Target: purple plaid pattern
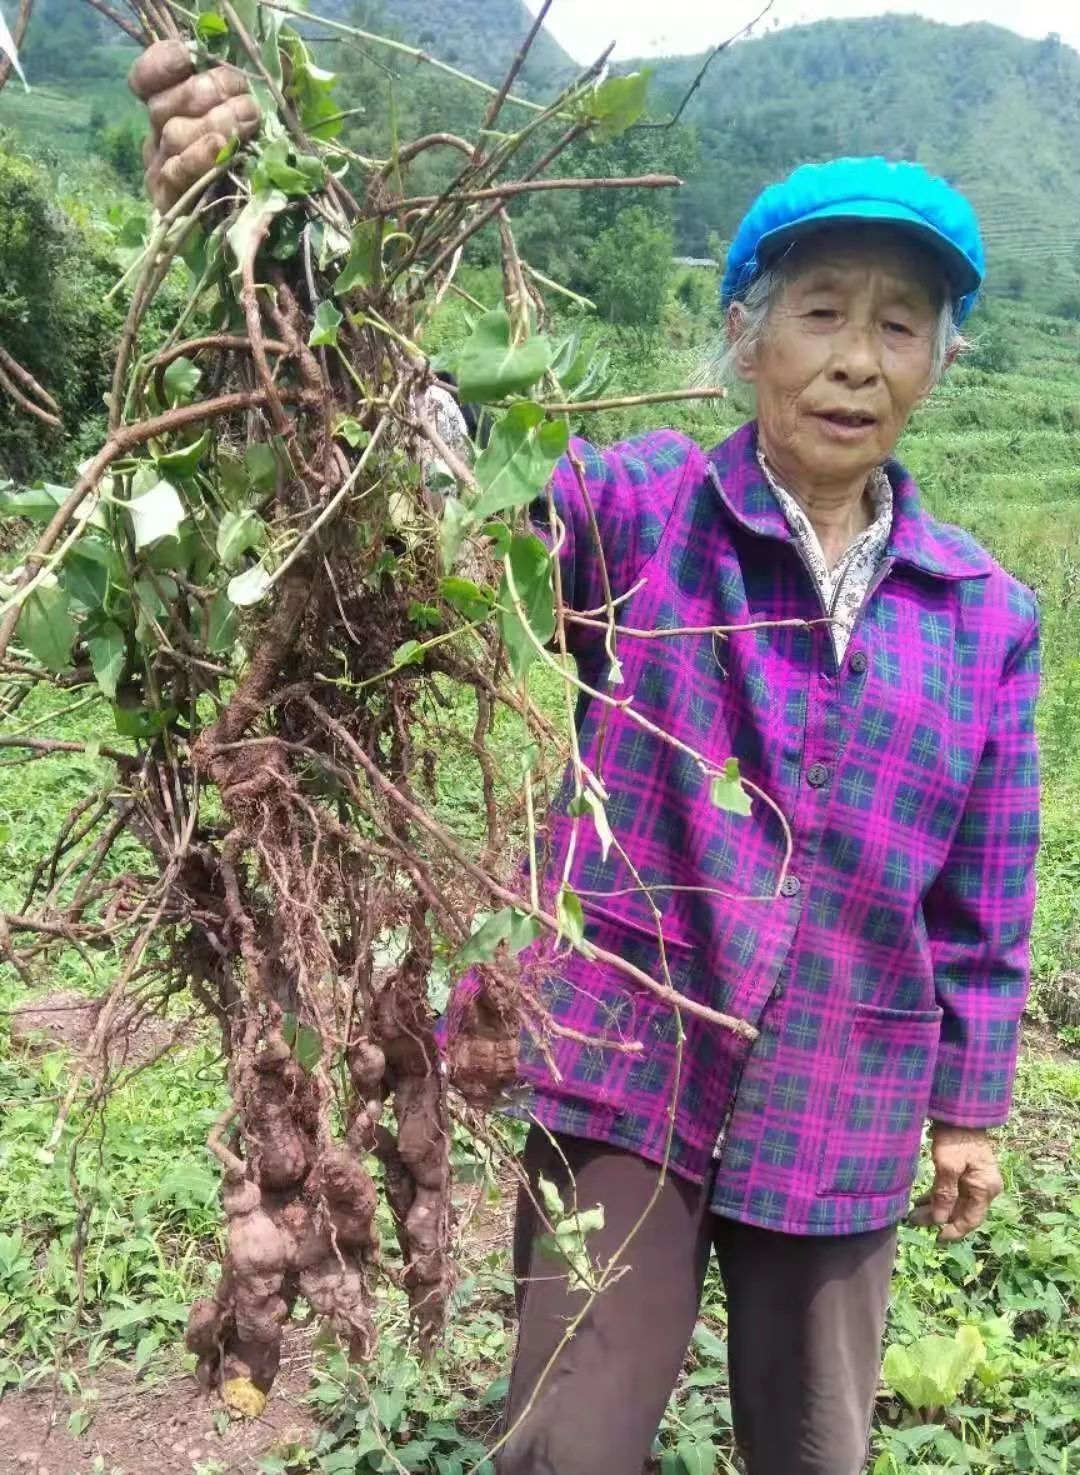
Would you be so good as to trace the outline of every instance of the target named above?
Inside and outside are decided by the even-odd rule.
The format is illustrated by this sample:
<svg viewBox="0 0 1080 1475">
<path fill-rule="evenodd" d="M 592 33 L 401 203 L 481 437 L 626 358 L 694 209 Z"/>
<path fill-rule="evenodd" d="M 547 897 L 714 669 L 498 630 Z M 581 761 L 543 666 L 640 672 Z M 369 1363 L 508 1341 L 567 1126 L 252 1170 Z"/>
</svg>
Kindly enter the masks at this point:
<svg viewBox="0 0 1080 1475">
<path fill-rule="evenodd" d="M 780 1231 L 814 1234 L 857 1232 L 896 1222 L 905 1213 L 927 1115 L 972 1127 L 1002 1123 L 1008 1112 L 1027 977 L 1039 782 L 1033 720 L 1039 675 L 1035 600 L 965 533 L 930 519 L 900 464 L 887 466 L 896 505 L 888 550 L 839 669 L 825 625 L 663 639 L 619 636 L 624 685 L 608 688 L 601 631 L 572 626 L 580 674 L 590 685 L 634 698 L 634 707 L 720 767 L 731 754 L 788 818 L 795 848 L 781 895 L 782 826 L 760 800 L 747 820 L 714 808 L 697 763 L 595 700 L 578 713 L 582 755 L 607 786 L 609 822 L 660 911 L 672 983 L 685 994 L 757 1025 L 755 1045 L 687 1016 L 680 1066 L 675 1018 L 651 994 L 599 964 L 547 948 L 534 959 L 554 1019 L 582 1036 L 645 1045 L 637 1055 L 553 1033 L 542 1048 L 525 1038 L 522 1069 L 532 1112 L 550 1128 L 609 1142 L 661 1161 L 671 1124 L 671 1166 L 700 1182 L 722 1137 L 712 1208 L 720 1214 Z M 620 625 L 647 630 L 822 618 L 823 610 L 792 533 L 756 462 L 756 428 L 749 424 L 707 456 L 683 435 L 662 430 L 602 453 L 578 441 L 615 595 L 641 585 L 619 608 Z M 582 822 L 570 881 L 584 900 L 589 938 L 661 977 L 654 915 L 614 847 L 606 863 L 591 823 Z M 561 566 L 566 605 L 584 612 L 602 605 L 603 593 L 585 506 L 570 466 L 555 473 L 555 501 L 567 531 Z M 558 805 L 548 835 L 548 877 L 560 875 L 572 823 Z"/>
</svg>

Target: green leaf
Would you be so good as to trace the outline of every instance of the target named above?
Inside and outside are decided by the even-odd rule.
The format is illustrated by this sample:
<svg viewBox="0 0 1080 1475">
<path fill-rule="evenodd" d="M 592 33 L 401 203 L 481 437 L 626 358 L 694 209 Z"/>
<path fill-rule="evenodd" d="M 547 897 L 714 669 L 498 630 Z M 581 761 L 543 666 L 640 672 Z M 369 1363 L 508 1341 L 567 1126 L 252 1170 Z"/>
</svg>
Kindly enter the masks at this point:
<svg viewBox="0 0 1080 1475">
<path fill-rule="evenodd" d="M 676 1450 L 686 1475 L 713 1475 L 716 1470 L 716 1451 L 711 1441 L 687 1439 L 679 1442 Z"/>
<path fill-rule="evenodd" d="M 289 196 L 303 196 L 319 191 L 325 182 L 326 170 L 321 160 L 312 155 L 295 155 L 286 136 L 281 136 L 265 146 L 252 174 L 252 187 L 255 192 L 268 193 L 277 189 Z"/>
<path fill-rule="evenodd" d="M 190 444 L 160 455 L 155 458 L 158 470 L 167 475 L 172 474 L 182 477 L 191 475 L 198 467 L 210 445 L 210 432 L 206 431 L 196 440 Z"/>
<path fill-rule="evenodd" d="M 565 1217 L 566 1209 L 560 1191 L 555 1183 L 541 1174 L 538 1179 L 538 1185 L 545 1212 L 555 1224 Z"/>
<path fill-rule="evenodd" d="M 177 716 L 177 710 L 173 707 L 152 711 L 136 707 L 131 707 L 113 703 L 113 711 L 114 721 L 118 734 L 126 737 L 142 739 L 153 737 L 163 730 Z"/>
<path fill-rule="evenodd" d="M 516 909 L 507 907 L 487 918 L 472 934 L 456 955 L 454 961 L 456 968 L 463 969 L 477 963 L 489 961 L 495 957 L 498 947 L 505 943 L 510 953 L 515 955 L 535 941 L 543 931 L 543 925 L 533 917 Z"/>
<path fill-rule="evenodd" d="M 163 479 L 142 495 L 130 499 L 125 506 L 132 520 L 136 550 L 149 546 L 161 539 L 174 535 L 187 516 L 184 505 L 176 490 L 171 483 Z"/>
<path fill-rule="evenodd" d="M 517 346 L 512 345 L 510 320 L 506 310 L 498 308 L 484 314 L 460 350 L 457 363 L 458 385 L 462 402 L 483 403 L 501 399 L 512 393 L 522 392 L 538 382 L 551 362 L 551 344 L 544 336 L 533 336 Z"/>
<path fill-rule="evenodd" d="M 596 87 L 586 106 L 589 117 L 593 120 L 589 136 L 593 142 L 602 142 L 617 136 L 638 121 L 645 108 L 649 71 L 645 70 L 624 76 L 609 77 Z"/>
<path fill-rule="evenodd" d="M 54 576 L 49 575 L 28 597 L 23 604 L 18 622 L 16 639 L 47 669 L 55 673 L 64 671 L 70 663 L 71 650 L 76 636 L 76 628 L 68 608 L 67 596 Z"/>
<path fill-rule="evenodd" d="M 985 1346 L 976 1328 L 962 1327 L 955 1337 L 925 1336 L 908 1345 L 892 1344 L 886 1353 L 882 1370 L 885 1384 L 917 1411 L 946 1408 L 955 1401 L 962 1389 L 985 1359 Z"/>
<path fill-rule="evenodd" d="M 206 641 L 208 650 L 216 655 L 231 650 L 236 638 L 236 607 L 230 599 L 225 591 L 221 590 L 214 596 L 209 609 L 208 625 Z"/>
<path fill-rule="evenodd" d="M 288 202 L 287 195 L 278 190 L 254 192 L 226 234 L 226 239 L 239 267 L 243 266 L 255 252 L 257 242 L 263 238 L 263 225 L 286 209 Z"/>
<path fill-rule="evenodd" d="M 480 521 L 531 503 L 545 489 L 558 461 L 568 449 L 569 431 L 566 420 L 548 421 L 539 405 L 526 401 L 513 406 L 495 426 L 489 442 L 477 460 L 474 472 L 481 493 L 472 507 L 473 516 Z"/>
<path fill-rule="evenodd" d="M 558 893 L 556 908 L 556 915 L 561 935 L 565 935 L 575 947 L 582 947 L 585 942 L 585 922 L 582 904 L 578 894 L 565 882 Z"/>
<path fill-rule="evenodd" d="M 205 42 L 219 36 L 228 35 L 228 26 L 224 18 L 215 12 L 208 11 L 198 16 L 195 25 L 196 32 L 200 40 Z"/>
<path fill-rule="evenodd" d="M 260 442 L 249 445 L 244 454 L 244 464 L 254 489 L 260 492 L 268 493 L 276 490 L 278 475 L 278 460 L 272 445 Z"/>
<path fill-rule="evenodd" d="M 6 487 L 0 489 L 0 515 L 21 517 L 36 523 L 48 523 L 69 497 L 69 488 L 43 482 L 33 487 L 15 492 Z M 74 521 L 104 529 L 107 525 L 97 494 L 92 494 L 84 499 L 74 515 Z"/>
<path fill-rule="evenodd" d="M 483 588 L 471 580 L 456 576 L 448 576 L 441 581 L 440 592 L 445 600 L 465 619 L 470 622 L 484 619 L 490 612 L 494 603 L 494 592 Z"/>
<path fill-rule="evenodd" d="M 737 758 L 729 757 L 726 761 L 722 773 L 713 776 L 710 787 L 710 799 L 712 804 L 719 809 L 744 817 L 750 816 L 752 811 L 750 795 L 743 786 Z"/>
<path fill-rule="evenodd" d="M 335 304 L 329 301 L 323 301 L 318 304 L 314 316 L 313 325 L 308 342 L 310 347 L 325 346 L 337 346 L 339 328 L 344 319 L 342 314 Z"/>
<path fill-rule="evenodd" d="M 459 556 L 464 543 L 476 524 L 471 512 L 456 496 L 450 496 L 445 501 L 439 528 L 439 542 L 442 565 L 448 571 L 452 569 Z"/>
<path fill-rule="evenodd" d="M 202 378 L 202 372 L 195 363 L 185 357 L 179 357 L 167 366 L 163 375 L 163 382 L 169 407 L 192 402 Z"/>
<path fill-rule="evenodd" d="M 539 538 L 532 534 L 514 534 L 511 540 L 508 557 L 514 584 L 528 628 L 542 646 L 554 635 L 556 623 L 553 592 L 551 555 Z M 499 626 L 513 673 L 518 679 L 522 679 L 538 653 L 514 604 L 505 572 L 499 594 Z"/>
<path fill-rule="evenodd" d="M 282 45 L 289 55 L 291 66 L 286 95 L 295 105 L 303 128 L 311 137 L 325 141 L 337 136 L 343 125 L 340 104 L 333 94 L 338 80 L 336 75 L 315 65 L 305 44 L 295 32 L 288 31 L 282 35 Z"/>
<path fill-rule="evenodd" d="M 300 1025 L 297 1031 L 293 1051 L 295 1058 L 302 1069 L 309 1073 L 314 1069 L 322 1055 L 323 1047 L 321 1036 L 315 1029 L 307 1025 Z"/>
<path fill-rule="evenodd" d="M 265 596 L 270 586 L 270 576 L 262 565 L 257 565 L 232 578 L 227 587 L 227 596 L 234 605 L 240 607 L 248 607 L 259 603 Z"/>
<path fill-rule="evenodd" d="M 218 527 L 216 542 L 216 553 L 226 567 L 233 567 L 247 550 L 262 547 L 266 539 L 266 526 L 260 517 L 251 510 L 238 511 L 227 511 L 222 517 Z"/>
<path fill-rule="evenodd" d="M 415 639 L 410 639 L 398 646 L 393 655 L 392 664 L 395 668 L 415 663 L 421 656 L 421 642 Z"/>
<path fill-rule="evenodd" d="M 370 439 L 370 434 L 355 418 L 347 416 L 341 416 L 335 422 L 333 429 L 333 435 L 345 440 L 354 449 L 358 449 L 367 444 Z"/>
<path fill-rule="evenodd" d="M 334 285 L 334 293 L 339 294 L 347 293 L 358 287 L 376 285 L 381 272 L 381 255 L 384 221 L 380 218 L 363 219 L 354 226 L 351 237 L 348 258 Z"/>
<path fill-rule="evenodd" d="M 116 622 L 108 621 L 99 626 L 91 633 L 86 633 L 85 640 L 95 677 L 101 690 L 110 701 L 115 700 L 118 683 L 122 674 L 126 655 L 126 635 Z"/>
</svg>

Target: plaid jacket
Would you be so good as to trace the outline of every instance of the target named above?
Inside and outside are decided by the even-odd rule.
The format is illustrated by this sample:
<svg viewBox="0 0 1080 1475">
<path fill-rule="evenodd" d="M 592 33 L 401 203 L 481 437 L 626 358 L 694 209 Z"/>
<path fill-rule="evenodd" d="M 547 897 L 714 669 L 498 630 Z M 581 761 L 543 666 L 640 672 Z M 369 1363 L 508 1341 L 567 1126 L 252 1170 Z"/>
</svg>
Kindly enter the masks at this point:
<svg viewBox="0 0 1080 1475">
<path fill-rule="evenodd" d="M 644 1044 L 637 1056 L 554 1033 L 540 1047 L 525 1038 L 522 1071 L 536 1116 L 551 1129 L 609 1142 L 662 1161 L 670 1135 L 670 1165 L 695 1182 L 707 1177 L 718 1145 L 711 1205 L 719 1214 L 784 1232 L 848 1234 L 897 1222 L 906 1211 L 926 1117 L 971 1127 L 1001 1124 L 1009 1110 L 1028 966 L 1038 828 L 1038 773 L 1033 721 L 1039 674 L 1035 599 L 964 532 L 931 520 L 901 465 L 888 463 L 895 504 L 891 538 L 839 669 L 826 625 L 664 638 L 619 637 L 624 684 L 608 687 L 601 631 L 575 626 L 574 649 L 584 681 L 622 697 L 719 766 L 735 754 L 745 775 L 774 799 L 790 825 L 795 849 L 782 886 L 783 827 L 759 799 L 747 819 L 714 807 L 698 764 L 599 702 L 583 703 L 578 722 L 583 759 L 604 779 L 612 829 L 660 909 L 671 981 L 681 992 L 752 1022 L 761 1031 L 755 1044 L 688 1016 L 680 1065 L 671 1010 L 605 966 L 546 948 L 539 970 L 553 1018 L 580 1036 Z M 618 609 L 621 626 L 649 630 L 823 618 L 820 598 L 756 457 L 756 427 L 748 424 L 707 456 L 682 434 L 662 430 L 604 452 L 578 442 L 614 594 L 637 589 Z M 570 881 L 582 897 L 590 939 L 660 977 L 655 919 L 615 846 L 605 863 L 595 829 L 582 821 Z M 554 477 L 555 501 L 567 529 L 561 564 L 565 604 L 582 612 L 603 605 L 603 588 L 585 506 L 573 470 L 564 463 Z M 548 877 L 560 876 L 572 822 L 558 805 L 548 836 Z"/>
</svg>

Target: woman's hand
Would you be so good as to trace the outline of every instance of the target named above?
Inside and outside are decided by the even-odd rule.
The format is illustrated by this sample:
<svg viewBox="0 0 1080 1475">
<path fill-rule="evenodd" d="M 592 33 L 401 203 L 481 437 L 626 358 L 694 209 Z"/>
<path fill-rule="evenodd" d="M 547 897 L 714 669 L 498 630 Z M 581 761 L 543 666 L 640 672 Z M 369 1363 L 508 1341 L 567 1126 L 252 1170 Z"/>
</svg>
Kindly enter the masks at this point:
<svg viewBox="0 0 1080 1475">
<path fill-rule="evenodd" d="M 129 75 L 129 87 L 148 107 L 152 133 L 144 146 L 145 184 L 156 207 L 164 214 L 187 190 L 212 169 L 219 154 L 234 137 L 246 142 L 259 128 L 260 112 L 241 72 L 222 66 L 196 75 L 191 50 L 185 43 L 178 40 L 153 43 L 137 60 Z"/>
<path fill-rule="evenodd" d="M 917 1203 L 907 1220 L 910 1224 L 923 1227 L 939 1226 L 938 1240 L 943 1244 L 959 1241 L 984 1222 L 990 1204 L 1004 1190 L 994 1146 L 986 1130 L 966 1128 L 934 1123 L 931 1128 L 931 1149 L 936 1178 L 931 1193 Z"/>
</svg>

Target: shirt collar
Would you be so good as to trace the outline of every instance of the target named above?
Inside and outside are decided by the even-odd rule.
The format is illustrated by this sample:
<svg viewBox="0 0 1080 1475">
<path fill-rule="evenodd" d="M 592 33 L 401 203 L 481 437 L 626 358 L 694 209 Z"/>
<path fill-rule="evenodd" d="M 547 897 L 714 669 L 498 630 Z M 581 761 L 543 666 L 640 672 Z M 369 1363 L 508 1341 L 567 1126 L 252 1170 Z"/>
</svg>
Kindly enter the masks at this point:
<svg viewBox="0 0 1080 1475">
<path fill-rule="evenodd" d="M 885 557 L 941 578 L 958 579 L 990 574 L 994 565 L 989 555 L 963 530 L 936 522 L 923 509 L 916 484 L 899 462 L 890 458 L 881 469 L 891 487 L 893 503 L 892 524 Z M 757 424 L 751 420 L 708 453 L 708 477 L 726 510 L 739 525 L 754 534 L 793 543 L 795 536 L 758 461 Z"/>
</svg>

